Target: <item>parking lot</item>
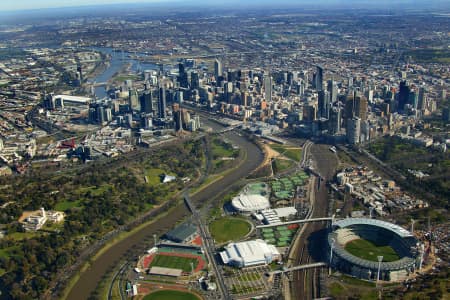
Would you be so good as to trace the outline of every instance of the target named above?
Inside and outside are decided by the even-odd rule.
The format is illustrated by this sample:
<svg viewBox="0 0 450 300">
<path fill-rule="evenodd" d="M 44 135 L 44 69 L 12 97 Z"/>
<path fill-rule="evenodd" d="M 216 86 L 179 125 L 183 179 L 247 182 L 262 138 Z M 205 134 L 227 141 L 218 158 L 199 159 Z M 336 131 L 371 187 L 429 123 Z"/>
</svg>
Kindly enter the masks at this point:
<svg viewBox="0 0 450 300">
<path fill-rule="evenodd" d="M 227 268 L 225 277 L 226 285 L 229 289 L 231 294 L 238 297 L 241 296 L 247 296 L 260 295 L 272 293 L 273 283 L 268 281 L 269 278 L 265 274 L 271 271 L 269 266 L 257 266 L 243 269 L 235 269 Z"/>
</svg>

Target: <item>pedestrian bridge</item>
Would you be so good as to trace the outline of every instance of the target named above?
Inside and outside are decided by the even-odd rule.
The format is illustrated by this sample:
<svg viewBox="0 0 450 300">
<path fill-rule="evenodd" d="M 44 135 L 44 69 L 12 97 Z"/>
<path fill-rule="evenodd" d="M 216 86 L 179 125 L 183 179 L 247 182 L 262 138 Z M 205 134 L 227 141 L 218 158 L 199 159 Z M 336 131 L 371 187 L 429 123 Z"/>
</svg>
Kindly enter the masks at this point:
<svg viewBox="0 0 450 300">
<path fill-rule="evenodd" d="M 302 265 L 300 265 L 288 268 L 283 268 L 282 270 L 278 270 L 270 272 L 269 274 L 272 275 L 281 274 L 294 271 L 306 269 L 317 268 L 322 267 L 326 267 L 327 265 L 326 263 L 322 262 L 319 262 L 315 263 L 308 264 Z"/>
<path fill-rule="evenodd" d="M 266 225 L 261 225 L 255 227 L 257 228 L 266 228 L 280 226 L 286 225 L 297 224 L 313 222 L 330 221 L 334 221 L 334 218 L 330 217 L 323 217 L 321 218 L 314 218 L 298 220 L 289 221 L 287 222 L 270 224 Z"/>
</svg>

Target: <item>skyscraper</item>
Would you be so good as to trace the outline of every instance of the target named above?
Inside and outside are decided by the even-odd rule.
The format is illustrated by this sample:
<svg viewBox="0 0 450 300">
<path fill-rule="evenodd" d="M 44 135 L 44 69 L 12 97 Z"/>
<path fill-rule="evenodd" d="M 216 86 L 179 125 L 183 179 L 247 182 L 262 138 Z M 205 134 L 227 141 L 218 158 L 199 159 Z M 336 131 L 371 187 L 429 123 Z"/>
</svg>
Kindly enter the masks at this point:
<svg viewBox="0 0 450 300">
<path fill-rule="evenodd" d="M 323 68 L 320 66 L 315 67 L 317 68 L 315 76 L 315 86 L 317 91 L 322 91 L 323 89 Z"/>
<path fill-rule="evenodd" d="M 340 107 L 333 107 L 331 110 L 330 114 L 329 127 L 329 131 L 333 136 L 341 131 L 341 120 L 342 116 L 341 109 Z"/>
<path fill-rule="evenodd" d="M 150 90 L 146 90 L 140 97 L 140 100 L 141 112 L 146 113 L 148 114 L 153 112 L 153 104 L 152 93 Z"/>
<path fill-rule="evenodd" d="M 331 103 L 335 103 L 337 101 L 337 97 L 338 91 L 336 83 L 335 84 L 334 80 L 329 80 L 328 83 L 327 89 L 330 94 L 330 101 Z"/>
<path fill-rule="evenodd" d="M 347 120 L 346 133 L 347 140 L 350 144 L 355 145 L 353 144 L 358 144 L 360 140 L 361 128 L 361 120 L 357 117 L 355 117 Z"/>
<path fill-rule="evenodd" d="M 268 74 L 265 76 L 264 77 L 264 85 L 265 99 L 267 102 L 271 102 L 272 98 L 272 81 L 273 81 L 272 77 Z"/>
<path fill-rule="evenodd" d="M 323 91 L 319 91 L 318 98 L 318 113 L 320 118 L 322 118 L 329 119 L 330 107 L 330 94 L 328 91 L 322 90 Z"/>
<path fill-rule="evenodd" d="M 160 87 L 159 90 L 159 97 L 158 112 L 158 116 L 163 119 L 166 118 L 166 92 L 164 88 L 165 87 Z"/>
<path fill-rule="evenodd" d="M 405 106 L 408 102 L 409 98 L 410 89 L 406 81 L 401 81 L 400 83 L 398 97 L 398 102 L 397 111 L 402 112 L 404 111 Z"/>
<path fill-rule="evenodd" d="M 181 87 L 186 88 L 190 87 L 189 86 L 188 77 L 187 71 L 186 73 L 184 65 L 183 63 L 179 63 L 179 72 L 178 81 Z"/>
<path fill-rule="evenodd" d="M 222 64 L 218 59 L 215 59 L 214 66 L 214 73 L 216 81 L 217 81 L 220 75 L 221 77 L 223 73 Z"/>
<path fill-rule="evenodd" d="M 199 80 L 199 75 L 198 73 L 194 71 L 195 72 L 191 72 L 191 89 L 199 89 L 200 85 Z"/>
<path fill-rule="evenodd" d="M 133 110 L 139 110 L 139 104 L 138 95 L 136 90 L 130 88 L 129 91 L 129 101 L 130 109 Z"/>
</svg>

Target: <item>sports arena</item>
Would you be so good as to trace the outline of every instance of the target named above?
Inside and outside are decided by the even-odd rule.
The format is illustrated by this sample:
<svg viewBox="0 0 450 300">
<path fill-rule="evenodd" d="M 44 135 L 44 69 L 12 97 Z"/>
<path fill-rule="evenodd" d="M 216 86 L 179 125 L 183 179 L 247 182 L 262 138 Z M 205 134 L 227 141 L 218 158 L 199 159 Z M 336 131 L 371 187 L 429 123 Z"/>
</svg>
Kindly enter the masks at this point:
<svg viewBox="0 0 450 300">
<path fill-rule="evenodd" d="M 329 253 L 332 267 L 340 271 L 362 279 L 373 280 L 377 280 L 378 267 L 380 270 L 380 280 L 389 281 L 394 281 L 403 280 L 406 278 L 419 267 L 422 252 L 417 240 L 412 233 L 397 225 L 380 220 L 363 218 L 347 218 L 333 223 L 332 230 L 328 235 Z M 379 257 L 383 256 L 383 260 L 379 264 Z"/>
</svg>

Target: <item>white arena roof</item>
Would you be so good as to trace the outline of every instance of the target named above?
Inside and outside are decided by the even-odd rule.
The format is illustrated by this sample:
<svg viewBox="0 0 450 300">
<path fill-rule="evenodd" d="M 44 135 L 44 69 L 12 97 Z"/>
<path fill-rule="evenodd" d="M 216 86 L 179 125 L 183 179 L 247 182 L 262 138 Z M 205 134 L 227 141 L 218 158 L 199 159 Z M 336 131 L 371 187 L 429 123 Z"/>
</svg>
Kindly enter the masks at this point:
<svg viewBox="0 0 450 300">
<path fill-rule="evenodd" d="M 220 256 L 225 264 L 233 265 L 239 267 L 246 267 L 255 265 L 266 264 L 270 264 L 274 260 L 280 259 L 280 254 L 276 247 L 272 245 L 268 244 L 262 240 L 258 239 L 256 240 L 248 241 L 236 243 L 230 243 L 225 249 L 225 251 L 220 252 Z"/>
<path fill-rule="evenodd" d="M 343 228 L 354 225 L 363 224 L 368 225 L 372 225 L 382 227 L 395 233 L 403 238 L 408 237 L 415 237 L 412 233 L 405 229 L 399 226 L 392 223 L 386 222 L 381 220 L 365 218 L 347 218 L 345 219 L 339 220 L 334 223 L 334 225 L 339 226 L 337 227 Z"/>
<path fill-rule="evenodd" d="M 89 104 L 89 102 L 93 99 L 86 97 L 80 96 L 62 95 L 56 95 L 55 94 L 54 99 L 61 99 L 66 102 L 66 101 L 71 102 L 78 103 Z"/>
<path fill-rule="evenodd" d="M 265 197 L 260 195 L 255 195 L 241 194 L 233 198 L 231 202 L 233 207 L 237 210 L 241 212 L 254 212 L 269 208 L 270 208 L 270 204 L 269 200 Z"/>
</svg>

